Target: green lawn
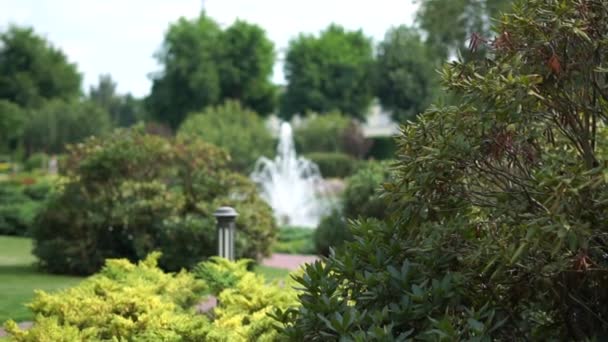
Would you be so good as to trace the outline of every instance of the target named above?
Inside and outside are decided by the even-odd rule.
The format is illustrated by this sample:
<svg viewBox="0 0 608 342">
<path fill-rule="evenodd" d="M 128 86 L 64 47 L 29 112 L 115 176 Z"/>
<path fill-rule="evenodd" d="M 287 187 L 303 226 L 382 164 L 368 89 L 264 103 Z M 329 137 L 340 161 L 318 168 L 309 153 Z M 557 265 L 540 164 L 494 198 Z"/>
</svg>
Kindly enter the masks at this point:
<svg viewBox="0 0 608 342">
<path fill-rule="evenodd" d="M 34 290 L 38 289 L 47 291 L 51 291 L 68 287 L 76 284 L 83 278 L 63 276 L 50 275 L 37 271 L 33 265 L 35 258 L 31 253 L 32 245 L 30 239 L 14 237 L 0 236 L 0 326 L 9 318 L 19 321 L 30 320 L 33 318 L 31 313 L 25 306 L 26 303 L 30 302 L 34 295 Z"/>
<path fill-rule="evenodd" d="M 260 274 L 264 276 L 268 282 L 270 282 L 279 279 L 287 279 L 290 271 L 288 270 L 270 267 L 262 265 L 256 265 L 253 270 L 254 273 Z"/>
</svg>

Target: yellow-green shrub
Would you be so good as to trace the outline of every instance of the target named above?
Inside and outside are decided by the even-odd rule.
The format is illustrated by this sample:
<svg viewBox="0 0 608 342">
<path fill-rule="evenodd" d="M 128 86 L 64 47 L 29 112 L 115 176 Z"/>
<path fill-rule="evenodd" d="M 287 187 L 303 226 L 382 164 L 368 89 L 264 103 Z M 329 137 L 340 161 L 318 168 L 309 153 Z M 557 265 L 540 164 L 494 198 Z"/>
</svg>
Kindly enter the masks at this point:
<svg viewBox="0 0 608 342">
<path fill-rule="evenodd" d="M 213 260 L 199 264 L 196 271 L 198 276 L 204 279 L 210 288 L 218 290 L 219 305 L 215 310 L 215 319 L 212 327 L 207 336 L 207 341 L 276 341 L 279 337 L 279 333 L 276 327 L 276 321 L 268 315 L 278 309 L 285 310 L 298 305 L 296 293 L 291 280 L 281 283 L 277 282 L 267 283 L 264 277 L 247 271 L 247 261 L 243 260 L 236 262 L 232 262 L 219 258 L 213 258 Z"/>
<path fill-rule="evenodd" d="M 124 259 L 107 260 L 105 267 L 97 274 L 89 278 L 76 287 L 54 294 L 40 292 L 29 306 L 37 315 L 33 327 L 26 331 L 22 330 L 12 321 L 6 322 L 5 327 L 13 342 L 132 341 L 273 341 L 281 339 L 275 320 L 268 315 L 279 309 L 283 312 L 298 305 L 296 292 L 292 288 L 294 283 L 267 283 L 264 277 L 247 271 L 249 260 L 234 262 L 219 258 L 200 264 L 196 269 L 196 275 L 204 280 L 197 280 L 193 274 L 183 271 L 174 275 L 165 273 L 156 266 L 160 255 L 156 253 L 149 256 L 143 261 L 135 265 Z M 208 289 L 218 292 L 219 303 L 210 321 L 206 315 L 195 314 L 192 306 L 200 301 L 202 292 Z"/>
<path fill-rule="evenodd" d="M 124 259 L 108 260 L 104 268 L 97 274 L 89 278 L 76 287 L 54 294 L 38 292 L 33 302 L 29 306 L 37 315 L 33 329 L 22 331 L 10 320 L 5 326 L 15 342 L 43 341 L 113 340 L 176 341 L 200 341 L 204 338 L 209 328 L 209 323 L 205 316 L 194 314 L 192 307 L 199 299 L 205 287 L 189 273 L 181 272 L 175 275 L 163 273 L 156 265 L 160 254 L 154 253 L 136 265 Z"/>
</svg>

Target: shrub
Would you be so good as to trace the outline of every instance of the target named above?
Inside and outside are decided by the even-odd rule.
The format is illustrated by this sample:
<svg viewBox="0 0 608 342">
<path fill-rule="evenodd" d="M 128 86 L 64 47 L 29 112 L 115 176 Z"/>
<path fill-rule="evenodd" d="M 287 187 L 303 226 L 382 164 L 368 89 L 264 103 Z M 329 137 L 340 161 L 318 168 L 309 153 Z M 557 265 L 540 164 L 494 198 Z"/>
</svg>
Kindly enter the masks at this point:
<svg viewBox="0 0 608 342">
<path fill-rule="evenodd" d="M 51 187 L 50 183 L 32 178 L 34 183 L 30 185 L 22 184 L 13 180 L 11 181 L 0 182 L 0 235 L 11 235 L 24 236 L 29 234 L 35 221 L 36 216 L 40 210 L 42 205 L 50 191 Z"/>
<path fill-rule="evenodd" d="M 334 210 L 331 215 L 322 219 L 317 228 L 314 235 L 315 249 L 318 254 L 328 255 L 331 247 L 336 248 L 344 244 L 344 242 L 352 240 L 352 236 L 347 221 L 356 219 L 367 218 L 385 219 L 388 215 L 388 209 L 386 203 L 380 196 L 380 192 L 382 185 L 390 180 L 391 171 L 389 162 L 379 162 L 371 161 L 359 164 L 364 166 L 358 170 L 354 175 L 347 179 L 347 185 L 342 197 L 342 207 L 338 210 Z"/>
<path fill-rule="evenodd" d="M 222 150 L 199 140 L 169 140 L 159 136 L 147 135 L 138 130 L 118 130 L 107 139 L 91 138 L 85 142 L 71 147 L 65 178 L 57 192 L 53 194 L 38 218 L 34 231 L 35 246 L 34 253 L 40 260 L 41 266 L 49 271 L 59 273 L 90 274 L 99 269 L 105 259 L 111 257 L 123 257 L 133 261 L 139 260 L 155 249 L 162 251 L 163 255 L 159 262 L 164 269 L 171 270 L 191 267 L 201 260 L 217 253 L 217 238 L 215 218 L 211 215 L 221 205 L 231 205 L 240 213 L 236 221 L 237 236 L 236 247 L 237 257 L 258 258 L 269 253 L 276 231 L 271 209 L 259 198 L 254 184 L 245 177 L 231 172 L 225 166 L 229 157 Z"/>
<path fill-rule="evenodd" d="M 395 137 L 377 137 L 371 138 L 371 147 L 365 157 L 370 158 L 377 160 L 383 160 L 390 159 L 394 158 L 397 150 L 397 146 Z"/>
<path fill-rule="evenodd" d="M 341 152 L 342 144 L 341 138 L 350 121 L 349 119 L 338 112 L 333 112 L 324 114 L 309 114 L 305 122 L 301 126 L 296 128 L 294 135 L 296 146 L 300 148 L 300 153 L 325 152 Z"/>
<path fill-rule="evenodd" d="M 50 294 L 40 291 L 29 306 L 36 315 L 34 326 L 26 331 L 20 330 L 14 321 L 8 321 L 5 326 L 13 341 L 20 342 L 49 341 L 67 341 L 101 340 L 148 341 L 158 340 L 167 341 L 199 341 L 204 340 L 209 328 L 209 323 L 205 316 L 193 315 L 192 306 L 197 302 L 205 288 L 203 283 L 198 281 L 190 274 L 184 272 L 174 275 L 164 273 L 157 268 L 158 254 L 153 254 L 136 265 L 124 259 L 109 260 L 100 273 L 85 280 L 78 286 L 54 294 Z"/>
<path fill-rule="evenodd" d="M 352 234 L 348 226 L 347 221 L 343 216 L 341 212 L 334 210 L 330 215 L 323 218 L 314 233 L 314 245 L 317 254 L 326 255 L 326 256 L 330 254 L 330 248 L 336 248 L 341 246 L 347 241 L 352 240 Z"/>
<path fill-rule="evenodd" d="M 346 217 L 351 219 L 364 218 L 375 218 L 382 219 L 386 217 L 388 212 L 386 204 L 380 197 L 380 192 L 384 183 L 389 182 L 391 173 L 389 162 L 377 162 L 371 161 L 365 163 L 358 171 L 347 180 L 347 185 L 343 195 L 343 213 Z"/>
<path fill-rule="evenodd" d="M 355 242 L 347 243 L 323 263 L 307 266 L 305 275 L 297 279 L 304 289 L 299 296 L 302 308 L 277 313 L 290 340 L 477 340 L 601 340 L 608 336 L 608 291 L 608 235 L 608 188 L 606 162 L 606 91 L 605 65 L 608 54 L 608 3 L 604 1 L 560 2 L 545 0 L 517 1 L 513 14 L 503 16 L 497 25 L 498 36 L 492 41 L 493 56 L 466 64 L 454 62 L 444 67 L 444 83 L 462 99 L 458 106 L 428 109 L 415 124 L 407 126 L 399 140 L 399 152 L 394 181 L 385 186 L 387 206 L 391 207 L 391 219 L 364 221 L 351 227 Z"/>
<path fill-rule="evenodd" d="M 323 177 L 328 178 L 344 178 L 350 176 L 355 171 L 358 162 L 348 155 L 337 152 L 317 152 L 306 154 L 305 157 L 315 163 L 318 167 Z"/>
<path fill-rule="evenodd" d="M 263 121 L 256 113 L 242 108 L 238 102 L 228 101 L 224 105 L 208 108 L 201 113 L 190 115 L 181 126 L 178 133 L 182 137 L 198 137 L 210 143 L 223 148 L 229 152 L 231 158 L 229 164 L 232 169 L 244 173 L 251 171 L 257 159 L 262 156 L 273 156 L 273 140 Z"/>
<path fill-rule="evenodd" d="M 286 284 L 272 283 L 268 284 L 262 276 L 247 271 L 247 261 L 232 262 L 219 258 L 213 258 L 212 260 L 198 265 L 196 274 L 207 282 L 214 292 L 219 294 L 218 298 L 219 306 L 214 310 L 215 318 L 212 328 L 207 336 L 207 340 L 212 341 L 276 341 L 281 339 L 275 320 L 269 315 L 276 310 L 284 311 L 297 305 L 297 299 L 296 292 L 291 288 L 296 284 L 290 281 Z"/>
<path fill-rule="evenodd" d="M 24 165 L 24 169 L 27 171 L 31 171 L 41 169 L 47 170 L 48 168 L 48 163 L 49 157 L 47 154 L 43 153 L 34 153 L 25 161 Z"/>
</svg>

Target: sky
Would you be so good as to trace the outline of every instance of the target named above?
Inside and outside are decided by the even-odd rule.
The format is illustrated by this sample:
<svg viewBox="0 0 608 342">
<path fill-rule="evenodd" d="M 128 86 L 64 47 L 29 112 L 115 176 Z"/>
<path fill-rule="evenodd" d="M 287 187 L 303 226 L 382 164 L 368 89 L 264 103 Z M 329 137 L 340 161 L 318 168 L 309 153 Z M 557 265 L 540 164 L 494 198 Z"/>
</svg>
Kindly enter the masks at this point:
<svg viewBox="0 0 608 342">
<path fill-rule="evenodd" d="M 196 17 L 204 6 L 208 15 L 224 26 L 228 26 L 238 18 L 259 25 L 265 29 L 270 39 L 275 42 L 278 59 L 272 78 L 275 83 L 284 84 L 284 78 L 280 59 L 289 41 L 300 33 L 318 33 L 333 22 L 344 26 L 349 29 L 361 29 L 376 42 L 382 40 L 387 30 L 393 26 L 412 23 L 416 7 L 412 0 L 376 0 L 372 1 L 356 0 L 0 0 L 0 30 L 4 30 L 9 24 L 32 26 L 37 33 L 46 37 L 53 45 L 62 49 L 70 61 L 76 63 L 84 78 L 84 90 L 97 83 L 100 74 L 110 74 L 117 83 L 120 94 L 129 92 L 138 97 L 147 95 L 151 87 L 150 74 L 162 69 L 153 56 L 162 43 L 164 34 L 171 23 L 182 17 L 191 18 Z"/>
</svg>

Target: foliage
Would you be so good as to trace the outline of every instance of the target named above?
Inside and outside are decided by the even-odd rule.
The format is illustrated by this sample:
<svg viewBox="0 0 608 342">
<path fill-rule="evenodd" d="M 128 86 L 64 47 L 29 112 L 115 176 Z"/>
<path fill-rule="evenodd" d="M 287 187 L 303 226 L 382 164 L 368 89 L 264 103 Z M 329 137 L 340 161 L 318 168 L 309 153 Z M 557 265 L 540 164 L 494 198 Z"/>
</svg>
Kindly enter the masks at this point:
<svg viewBox="0 0 608 342">
<path fill-rule="evenodd" d="M 292 288 L 293 284 L 291 281 L 287 284 L 274 283 L 268 284 L 262 276 L 246 271 L 247 261 L 232 262 L 219 258 L 215 258 L 211 261 L 203 263 L 196 269 L 208 271 L 196 274 L 207 281 L 210 287 L 219 291 L 218 300 L 219 304 L 214 311 L 215 317 L 212 328 L 207 336 L 207 340 L 212 341 L 278 341 L 280 337 L 275 320 L 268 315 L 276 310 L 284 310 L 297 305 L 296 293 Z"/>
<path fill-rule="evenodd" d="M 300 153 L 323 152 L 340 152 L 342 147 L 340 138 L 349 124 L 349 119 L 338 112 L 333 112 L 324 114 L 309 114 L 303 124 L 296 128 L 294 135 L 295 141 Z"/>
<path fill-rule="evenodd" d="M 502 12 L 509 9 L 514 0 L 422 0 L 415 19 L 427 37 L 426 42 L 434 52 L 435 56 L 442 61 L 461 53 L 467 59 L 473 57 L 467 48 L 467 43 L 472 44 L 472 37 L 486 37 L 491 34 L 492 18 L 496 18 Z"/>
<path fill-rule="evenodd" d="M 215 256 L 208 259 L 208 261 L 200 263 L 196 266 L 193 272 L 197 277 L 205 281 L 212 295 L 217 296 L 225 289 L 235 287 L 238 281 L 248 272 L 247 268 L 253 260 L 247 259 L 243 259 L 233 262 L 227 259 Z"/>
<path fill-rule="evenodd" d="M 16 141 L 21 136 L 26 117 L 23 109 L 14 103 L 6 100 L 0 99 L 0 151 L 8 150 Z"/>
<path fill-rule="evenodd" d="M 90 87 L 89 94 L 89 99 L 109 113 L 112 124 L 119 127 L 128 127 L 143 119 L 145 115 L 142 101 L 134 98 L 131 94 L 122 95 L 117 93 L 116 88 L 116 84 L 112 79 L 110 75 L 101 75 L 97 86 Z"/>
<path fill-rule="evenodd" d="M 342 245 L 347 241 L 352 240 L 353 236 L 349 229 L 347 221 L 339 210 L 334 210 L 327 216 L 322 219 L 314 233 L 313 239 L 316 253 L 322 255 L 326 256 L 330 254 L 330 248 L 336 248 Z"/>
<path fill-rule="evenodd" d="M 491 59 L 465 64 L 455 62 L 445 67 L 444 82 L 463 99 L 459 106 L 430 109 L 416 123 L 404 128 L 394 182 L 385 186 L 392 217 L 384 222 L 364 221 L 351 227 L 356 242 L 348 243 L 325 263 L 307 267 L 305 275 L 297 279 L 303 287 L 300 309 L 276 313 L 285 325 L 289 340 L 337 339 L 366 340 L 574 340 L 603 340 L 608 334 L 606 298 L 608 238 L 606 234 L 608 186 L 606 182 L 606 134 L 607 102 L 605 66 L 608 47 L 607 2 L 598 0 L 576 1 L 530 0 L 517 2 L 513 14 L 501 17 Z"/>
<path fill-rule="evenodd" d="M 397 146 L 395 137 L 391 136 L 387 137 L 376 137 L 370 138 L 371 142 L 371 147 L 366 157 L 377 160 L 385 160 L 394 158 L 397 150 Z"/>
<path fill-rule="evenodd" d="M 355 170 L 359 162 L 346 154 L 337 152 L 316 152 L 307 154 L 306 153 L 305 157 L 315 163 L 318 167 L 323 177 L 328 178 L 345 178 L 351 175 Z"/>
<path fill-rule="evenodd" d="M 219 60 L 221 93 L 221 99 L 233 99 L 241 102 L 245 107 L 249 108 L 262 115 L 267 115 L 273 112 L 276 107 L 276 90 L 270 79 L 273 71 L 274 59 L 274 44 L 266 35 L 265 30 L 258 26 L 238 19 L 222 33 L 222 52 Z"/>
<path fill-rule="evenodd" d="M 161 49 L 157 55 L 158 60 L 163 66 L 163 71 L 154 77 L 151 94 L 147 101 L 148 109 L 154 118 L 176 129 L 190 112 L 199 111 L 206 107 L 220 104 L 229 98 L 239 101 L 246 107 L 251 108 L 261 114 L 267 114 L 274 109 L 275 90 L 270 81 L 274 59 L 274 48 L 272 43 L 266 36 L 264 30 L 255 25 L 238 21 L 224 31 L 210 18 L 204 12 L 191 21 L 183 18 L 171 25 L 167 32 Z"/>
<path fill-rule="evenodd" d="M 72 99 L 78 96 L 80 92 L 81 77 L 76 68 L 75 64 L 69 63 L 63 52 L 53 46 L 45 39 L 36 34 L 33 29 L 14 26 L 9 26 L 5 32 L 0 33 L 0 100 L 7 100 L 22 107 L 34 107 L 40 105 L 44 100 L 55 99 L 61 99 L 65 100 Z"/>
<path fill-rule="evenodd" d="M 23 164 L 24 170 L 29 171 L 39 170 L 41 169 L 46 170 L 48 167 L 49 156 L 46 153 L 39 152 L 31 154 Z"/>
<path fill-rule="evenodd" d="M 347 181 L 347 185 L 343 195 L 343 215 L 350 219 L 367 218 L 372 218 L 383 219 L 387 217 L 388 211 L 384 200 L 380 198 L 380 191 L 383 185 L 391 180 L 390 162 L 375 162 L 371 161 L 363 164 Z"/>
<path fill-rule="evenodd" d="M 0 235 L 13 235 L 24 236 L 29 234 L 32 228 L 36 216 L 41 209 L 43 203 L 51 189 L 51 185 L 47 181 L 32 179 L 33 184 L 24 184 L 14 181 L 6 181 L 0 182 Z"/>
<path fill-rule="evenodd" d="M 282 117 L 288 119 L 297 114 L 303 114 L 310 110 L 321 113 L 337 110 L 358 118 L 363 118 L 371 102 L 373 94 L 373 86 L 370 80 L 373 63 L 372 41 L 360 31 L 346 31 L 343 27 L 336 25 L 331 25 L 317 37 L 310 35 L 300 35 L 289 43 L 285 61 L 285 76 L 288 84 L 281 100 L 280 112 Z"/>
<path fill-rule="evenodd" d="M 372 140 L 365 137 L 363 130 L 360 124 L 356 121 L 352 119 L 342 132 L 341 137 L 341 148 L 343 152 L 348 154 L 358 159 L 362 159 L 370 150 L 373 144 Z"/>
<path fill-rule="evenodd" d="M 231 155 L 229 164 L 232 169 L 241 172 L 246 173 L 252 169 L 257 159 L 261 156 L 271 156 L 273 149 L 273 139 L 263 121 L 256 113 L 242 108 L 238 102 L 229 101 L 220 106 L 207 108 L 204 112 L 189 116 L 180 127 L 179 135 L 183 137 L 199 137 L 203 140 L 225 149 Z"/>
<path fill-rule="evenodd" d="M 138 261 L 154 249 L 164 252 L 159 264 L 166 270 L 178 270 L 183 267 L 189 268 L 204 258 L 217 254 L 216 222 L 212 214 L 220 205 L 234 206 L 239 213 L 236 223 L 237 234 L 236 245 L 237 257 L 258 258 L 269 253 L 276 230 L 271 210 L 258 195 L 254 184 L 246 178 L 226 170 L 227 156 L 221 149 L 198 140 L 169 140 L 159 136 L 146 135 L 138 129 L 116 131 L 106 139 L 89 138 L 84 143 L 72 146 L 66 168 L 66 177 L 59 191 L 52 196 L 38 218 L 33 235 L 36 241 L 34 252 L 40 259 L 41 266 L 51 272 L 82 274 L 90 274 L 99 269 L 106 257 L 122 257 Z"/>
<path fill-rule="evenodd" d="M 376 61 L 376 93 L 383 107 L 391 112 L 394 119 L 399 122 L 403 122 L 414 119 L 417 115 L 426 109 L 434 98 L 439 86 L 435 72 L 436 64 L 429 50 L 415 30 L 405 26 L 399 26 L 388 31 L 384 40 L 379 44 Z"/>
<path fill-rule="evenodd" d="M 110 128 L 110 122 L 108 113 L 101 108 L 90 102 L 85 102 L 73 101 L 67 102 L 59 100 L 55 100 L 46 102 L 36 109 L 29 111 L 29 115 L 24 128 L 23 137 L 23 142 L 27 151 L 32 152 L 38 152 L 57 153 L 63 151 L 66 144 L 77 143 L 92 135 L 100 135 L 106 133 Z"/>
<path fill-rule="evenodd" d="M 90 277 L 77 286 L 55 294 L 48 294 L 41 291 L 29 306 L 37 315 L 34 326 L 26 331 L 21 331 L 13 321 L 6 322 L 5 327 L 14 341 L 64 341 L 89 340 L 130 340 L 199 341 L 204 339 L 209 325 L 208 320 L 203 316 L 195 316 L 190 309 L 204 290 L 203 284 L 195 280 L 193 276 L 185 272 L 174 275 L 163 273 L 157 266 L 159 254 L 152 254 L 135 266 L 125 259 L 109 260 L 99 274 Z"/>
<path fill-rule="evenodd" d="M 272 250 L 277 253 L 298 254 L 314 254 L 315 252 L 313 241 L 314 230 L 309 228 L 293 227 L 287 226 L 285 227 L 280 227 L 278 231 L 278 236 L 277 241 L 273 247 Z"/>
</svg>

